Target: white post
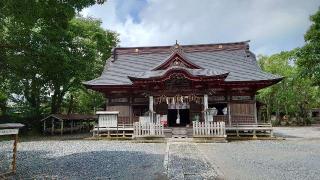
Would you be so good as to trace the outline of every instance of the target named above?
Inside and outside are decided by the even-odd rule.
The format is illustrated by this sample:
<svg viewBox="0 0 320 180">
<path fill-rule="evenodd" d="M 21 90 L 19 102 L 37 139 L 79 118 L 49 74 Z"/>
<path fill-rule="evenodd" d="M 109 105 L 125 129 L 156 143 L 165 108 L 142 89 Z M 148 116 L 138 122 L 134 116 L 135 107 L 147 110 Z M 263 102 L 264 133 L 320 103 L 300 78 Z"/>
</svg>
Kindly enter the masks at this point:
<svg viewBox="0 0 320 180">
<path fill-rule="evenodd" d="M 149 112 L 151 113 L 150 117 L 151 115 L 151 120 L 153 123 L 153 96 L 149 96 Z"/>
<path fill-rule="evenodd" d="M 207 119 L 207 115 L 208 103 L 208 95 L 206 94 L 204 94 L 204 118 L 206 123 Z"/>
</svg>

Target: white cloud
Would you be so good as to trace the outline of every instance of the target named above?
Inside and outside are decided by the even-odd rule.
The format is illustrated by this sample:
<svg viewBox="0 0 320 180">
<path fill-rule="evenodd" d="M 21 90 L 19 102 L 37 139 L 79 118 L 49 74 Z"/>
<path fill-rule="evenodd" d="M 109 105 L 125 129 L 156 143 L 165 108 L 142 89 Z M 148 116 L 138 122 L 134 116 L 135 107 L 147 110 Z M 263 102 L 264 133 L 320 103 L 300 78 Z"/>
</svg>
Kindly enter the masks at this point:
<svg viewBox="0 0 320 180">
<path fill-rule="evenodd" d="M 310 25 L 309 16 L 315 13 L 320 4 L 320 0 L 244 0 L 240 1 L 236 0 L 225 1 L 211 0 L 149 0 L 143 6 L 133 0 L 129 1 L 109 0 L 105 5 L 96 5 L 82 11 L 83 15 L 96 17 L 102 19 L 104 27 L 116 31 L 120 34 L 121 46 L 142 46 L 171 45 L 177 40 L 182 44 L 210 43 L 251 40 L 251 45 L 254 52 L 258 54 L 262 53 L 266 54 L 275 53 L 282 50 L 288 50 L 303 45 L 303 35 Z M 137 11 L 138 17 L 133 17 L 132 11 Z M 134 21 L 138 18 L 140 21 Z"/>
</svg>

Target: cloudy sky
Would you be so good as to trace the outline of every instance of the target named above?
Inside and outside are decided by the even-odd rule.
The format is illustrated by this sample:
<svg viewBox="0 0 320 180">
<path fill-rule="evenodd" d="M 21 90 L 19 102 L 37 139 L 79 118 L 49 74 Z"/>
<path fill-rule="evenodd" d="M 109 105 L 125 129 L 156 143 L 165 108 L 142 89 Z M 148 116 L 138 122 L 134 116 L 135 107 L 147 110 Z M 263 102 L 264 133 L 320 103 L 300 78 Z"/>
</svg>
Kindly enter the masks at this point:
<svg viewBox="0 0 320 180">
<path fill-rule="evenodd" d="M 147 46 L 170 45 L 174 44 L 176 39 L 181 44 L 200 44 L 242 41 L 250 40 L 251 49 L 257 54 L 271 54 L 301 46 L 304 44 L 303 36 L 310 24 L 309 16 L 317 11 L 320 5 L 320 0 L 217 0 L 109 0 L 104 5 L 96 5 L 83 10 L 81 14 L 85 16 L 89 16 L 101 19 L 103 23 L 103 27 L 118 32 L 121 40 L 120 46 Z"/>
</svg>

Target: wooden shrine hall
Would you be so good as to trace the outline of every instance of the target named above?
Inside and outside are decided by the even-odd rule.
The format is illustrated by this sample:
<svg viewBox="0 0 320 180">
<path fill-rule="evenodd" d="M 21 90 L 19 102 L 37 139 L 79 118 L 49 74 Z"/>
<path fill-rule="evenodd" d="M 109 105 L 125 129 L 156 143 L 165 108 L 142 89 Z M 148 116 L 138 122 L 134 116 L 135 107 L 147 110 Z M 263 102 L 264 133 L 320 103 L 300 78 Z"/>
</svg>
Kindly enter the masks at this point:
<svg viewBox="0 0 320 180">
<path fill-rule="evenodd" d="M 165 127 L 173 129 L 177 127 L 181 128 L 192 127 L 197 122 L 224 122 L 227 129 L 227 133 L 232 131 L 234 127 L 258 127 L 256 95 L 258 90 L 272 85 L 282 80 L 282 77 L 263 72 L 258 65 L 254 53 L 249 50 L 249 41 L 241 42 L 212 44 L 190 45 L 180 45 L 177 43 L 172 46 L 138 47 L 119 47 L 114 49 L 112 55 L 107 61 L 101 76 L 83 84 L 88 88 L 103 93 L 106 98 L 106 111 L 118 111 L 118 124 L 131 124 L 141 121 L 141 117 L 149 117 L 149 121 L 155 123 L 160 123 Z"/>
</svg>

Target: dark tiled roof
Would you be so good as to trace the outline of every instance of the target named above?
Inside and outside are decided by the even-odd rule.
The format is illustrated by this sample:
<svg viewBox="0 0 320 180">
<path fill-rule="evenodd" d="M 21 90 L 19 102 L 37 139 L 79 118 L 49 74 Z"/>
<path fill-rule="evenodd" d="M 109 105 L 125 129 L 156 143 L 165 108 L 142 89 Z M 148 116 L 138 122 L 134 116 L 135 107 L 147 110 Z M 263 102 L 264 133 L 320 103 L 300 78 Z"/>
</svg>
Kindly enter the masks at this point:
<svg viewBox="0 0 320 180">
<path fill-rule="evenodd" d="M 207 44 L 203 45 L 190 45 L 182 46 L 184 56 L 191 62 L 205 69 L 202 73 L 204 72 L 216 74 L 227 72 L 229 74 L 225 80 L 226 82 L 239 81 L 249 81 L 272 80 L 278 79 L 282 77 L 263 72 L 260 68 L 257 63 L 255 55 L 249 51 L 249 47 L 248 42 L 239 42 L 237 43 Z M 141 47 L 121 48 L 117 48 L 114 50 L 114 54 L 108 61 L 101 76 L 90 81 L 84 82 L 85 85 L 93 86 L 96 85 L 131 85 L 132 83 L 128 77 L 129 76 L 137 75 L 144 76 L 154 68 L 169 57 L 172 53 L 172 46 L 160 46 L 158 47 Z M 148 75 L 152 76 L 163 73 L 162 71 L 158 71 Z"/>
<path fill-rule="evenodd" d="M 18 123 L 3 123 L 5 124 L 0 124 L 0 129 L 2 129 L 9 128 L 7 129 L 21 128 L 25 126 L 24 124 Z"/>
</svg>

